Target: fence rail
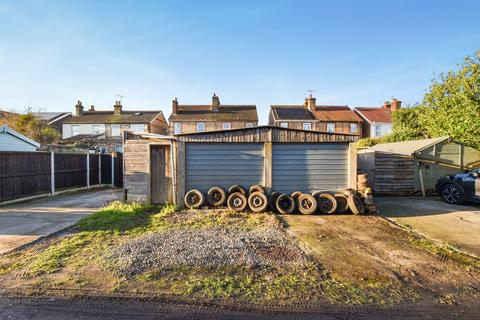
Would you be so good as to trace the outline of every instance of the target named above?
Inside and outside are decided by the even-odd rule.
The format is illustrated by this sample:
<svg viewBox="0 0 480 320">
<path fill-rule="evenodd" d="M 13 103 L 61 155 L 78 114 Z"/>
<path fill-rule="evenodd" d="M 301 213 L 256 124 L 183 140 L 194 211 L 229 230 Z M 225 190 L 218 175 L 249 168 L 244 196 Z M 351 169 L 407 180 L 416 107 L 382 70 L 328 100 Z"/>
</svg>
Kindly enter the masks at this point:
<svg viewBox="0 0 480 320">
<path fill-rule="evenodd" d="M 48 152 L 0 152 L 0 202 L 41 194 L 49 193 L 53 195 L 60 190 L 83 187 L 88 188 L 93 185 L 110 184 L 119 187 L 123 186 L 123 158 L 121 153 L 107 154 L 72 154 Z M 114 177 L 112 184 L 112 173 Z"/>
</svg>

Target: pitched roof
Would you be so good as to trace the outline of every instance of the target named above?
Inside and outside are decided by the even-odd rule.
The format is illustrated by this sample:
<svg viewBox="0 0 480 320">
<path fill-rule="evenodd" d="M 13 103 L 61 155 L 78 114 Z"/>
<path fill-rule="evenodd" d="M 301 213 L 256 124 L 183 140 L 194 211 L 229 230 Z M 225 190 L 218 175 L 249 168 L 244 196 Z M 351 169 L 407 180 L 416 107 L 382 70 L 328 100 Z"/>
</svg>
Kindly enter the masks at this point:
<svg viewBox="0 0 480 320">
<path fill-rule="evenodd" d="M 149 123 L 159 115 L 163 118 L 163 115 L 161 111 L 122 111 L 122 113 L 118 115 L 114 115 L 114 111 L 86 111 L 79 115 L 75 115 L 68 119 L 63 123 L 68 124 L 102 124 L 109 123 L 113 124 L 116 123 L 120 124 L 127 123 Z"/>
<path fill-rule="evenodd" d="M 40 143 L 37 142 L 27 137 L 11 128 L 6 125 L 2 125 L 1 127 L 0 125 L 0 133 L 10 134 L 10 135 L 14 136 L 19 139 L 24 141 L 38 148 L 39 146 L 40 148 Z"/>
<path fill-rule="evenodd" d="M 316 120 L 315 115 L 309 110 L 302 105 L 272 105 L 271 108 L 274 114 L 276 120 Z"/>
<path fill-rule="evenodd" d="M 341 121 L 350 122 L 361 122 L 362 120 L 350 107 L 346 106 L 316 106 L 316 115 L 319 121 L 336 121 L 343 122 Z"/>
<path fill-rule="evenodd" d="M 40 120 L 46 121 L 49 122 L 57 118 L 70 114 L 70 112 L 34 112 L 33 115 Z"/>
<path fill-rule="evenodd" d="M 391 114 L 392 114 L 391 110 L 389 108 L 381 107 L 356 107 L 355 109 L 359 115 L 363 117 L 365 119 L 370 122 L 392 122 Z"/>
<path fill-rule="evenodd" d="M 433 138 L 430 139 L 414 140 L 398 142 L 378 144 L 367 149 L 369 150 L 388 153 L 392 153 L 406 155 L 412 155 L 416 152 L 420 151 L 433 145 L 443 141 L 449 139 L 448 135 L 443 137 Z"/>
<path fill-rule="evenodd" d="M 179 105 L 177 114 L 172 113 L 169 118 L 169 121 L 210 121 L 227 120 L 234 121 L 238 120 L 243 121 L 250 121 L 254 122 L 258 121 L 258 117 L 256 107 L 256 105 L 220 105 L 217 111 L 213 111 L 211 105 Z"/>
</svg>

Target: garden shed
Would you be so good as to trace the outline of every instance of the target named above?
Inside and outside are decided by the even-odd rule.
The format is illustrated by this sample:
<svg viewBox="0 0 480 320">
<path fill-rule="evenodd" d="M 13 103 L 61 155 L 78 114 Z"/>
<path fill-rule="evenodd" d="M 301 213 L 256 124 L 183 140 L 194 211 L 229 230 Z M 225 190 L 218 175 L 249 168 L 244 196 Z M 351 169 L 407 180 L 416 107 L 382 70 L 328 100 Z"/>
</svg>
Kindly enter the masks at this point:
<svg viewBox="0 0 480 320">
<path fill-rule="evenodd" d="M 480 151 L 457 142 L 447 137 L 380 144 L 358 152 L 358 173 L 367 173 L 369 177 L 369 183 L 376 195 L 407 195 L 417 193 L 429 194 L 435 192 L 435 184 L 440 177 L 463 172 L 476 168 L 480 168 Z"/>
<path fill-rule="evenodd" d="M 356 186 L 356 151 L 354 143 L 359 138 L 354 135 L 329 133 L 291 129 L 269 126 L 259 126 L 250 128 L 182 134 L 171 136 L 163 136 L 151 134 L 137 134 L 127 133 L 124 144 L 125 174 L 125 186 L 129 200 L 149 201 L 154 203 L 173 202 L 181 206 L 186 191 L 194 188 L 206 193 L 212 186 L 220 186 L 226 190 L 232 185 L 237 184 L 247 187 L 256 184 L 264 186 L 267 192 L 275 191 L 290 193 L 297 190 L 304 192 L 340 190 Z"/>
</svg>

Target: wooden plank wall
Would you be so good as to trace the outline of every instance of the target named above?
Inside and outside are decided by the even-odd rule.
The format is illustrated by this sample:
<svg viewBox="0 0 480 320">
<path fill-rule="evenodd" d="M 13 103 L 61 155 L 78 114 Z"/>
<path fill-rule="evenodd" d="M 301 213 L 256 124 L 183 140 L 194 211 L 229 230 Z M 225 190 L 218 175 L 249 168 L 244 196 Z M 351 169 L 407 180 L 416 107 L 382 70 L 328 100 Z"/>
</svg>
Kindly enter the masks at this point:
<svg viewBox="0 0 480 320">
<path fill-rule="evenodd" d="M 375 180 L 374 187 L 376 195 L 408 195 L 414 193 L 414 184 L 415 180 L 414 173 L 415 168 L 414 165 L 414 160 L 412 157 L 399 155 L 376 152 L 375 157 L 374 169 L 375 171 Z"/>
<path fill-rule="evenodd" d="M 127 199 L 130 201 L 139 201 L 150 202 L 150 140 L 126 140 L 124 146 L 124 187 L 127 191 Z"/>
</svg>

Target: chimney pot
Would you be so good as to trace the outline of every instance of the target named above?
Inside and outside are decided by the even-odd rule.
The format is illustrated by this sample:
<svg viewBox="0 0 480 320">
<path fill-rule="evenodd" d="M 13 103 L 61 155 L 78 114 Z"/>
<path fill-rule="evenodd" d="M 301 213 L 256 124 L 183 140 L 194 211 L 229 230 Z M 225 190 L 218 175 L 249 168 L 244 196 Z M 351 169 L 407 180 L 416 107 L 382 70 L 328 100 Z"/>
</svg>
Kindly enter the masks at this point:
<svg viewBox="0 0 480 320">
<path fill-rule="evenodd" d="M 212 99 L 212 110 L 214 111 L 218 111 L 220 105 L 220 101 L 218 96 L 214 93 Z"/>
<path fill-rule="evenodd" d="M 82 114 L 84 112 L 84 108 L 81 101 L 79 100 L 78 100 L 76 105 L 75 106 L 76 114 L 77 116 Z"/>
<path fill-rule="evenodd" d="M 172 99 L 172 112 L 173 114 L 177 114 L 178 112 L 178 101 L 176 97 L 175 97 L 173 101 Z"/>
</svg>

